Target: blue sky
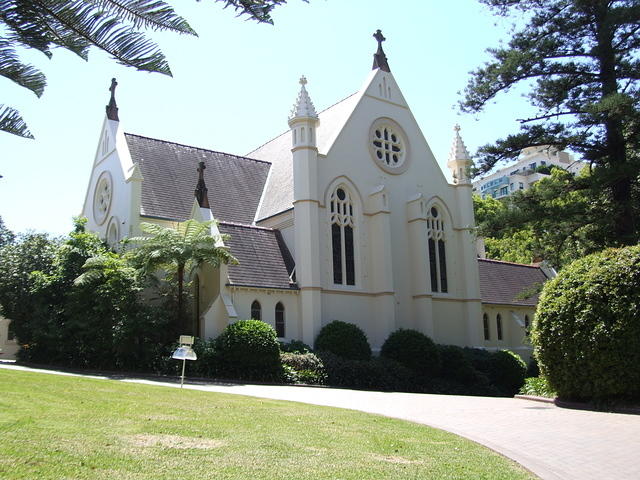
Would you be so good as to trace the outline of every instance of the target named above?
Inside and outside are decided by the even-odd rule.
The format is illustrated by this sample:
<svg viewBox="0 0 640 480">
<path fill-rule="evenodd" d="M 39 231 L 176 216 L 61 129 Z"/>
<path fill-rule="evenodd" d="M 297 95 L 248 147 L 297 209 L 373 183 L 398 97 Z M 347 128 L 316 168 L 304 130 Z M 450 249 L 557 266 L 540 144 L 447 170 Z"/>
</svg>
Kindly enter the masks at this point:
<svg viewBox="0 0 640 480">
<path fill-rule="evenodd" d="M 64 50 L 55 51 L 52 61 L 37 52 L 25 52 L 23 57 L 43 70 L 49 83 L 41 99 L 0 76 L 0 102 L 19 108 L 36 137 L 36 141 L 0 134 L 0 217 L 15 232 L 33 230 L 61 234 L 70 231 L 72 217 L 81 210 L 109 94 L 110 78 L 118 78 L 117 100 L 121 122 L 126 132 L 242 155 L 288 129 L 287 116 L 297 94 L 299 77 L 304 74 L 309 81 L 307 88 L 318 111 L 357 91 L 370 70 L 376 43 L 372 35 L 379 27 L 387 39 L 383 44 L 392 71 L 440 165 L 444 168 L 456 123 L 461 125 L 463 139 L 472 154 L 478 147 L 517 130 L 517 119 L 526 116 L 527 106 L 518 92 L 503 96 L 479 115 L 460 114 L 455 107 L 472 71 L 489 58 L 484 50 L 497 44 L 512 29 L 509 22 L 494 16 L 476 0 L 422 0 L 399 2 L 376 0 L 293 0 L 274 11 L 275 26 L 261 25 L 236 17 L 233 11 L 211 1 L 172 2 L 199 34 L 197 38 L 164 33 L 153 34 L 171 64 L 173 77 L 141 72 L 119 65 L 99 50 L 92 50 L 88 63 Z"/>
</svg>

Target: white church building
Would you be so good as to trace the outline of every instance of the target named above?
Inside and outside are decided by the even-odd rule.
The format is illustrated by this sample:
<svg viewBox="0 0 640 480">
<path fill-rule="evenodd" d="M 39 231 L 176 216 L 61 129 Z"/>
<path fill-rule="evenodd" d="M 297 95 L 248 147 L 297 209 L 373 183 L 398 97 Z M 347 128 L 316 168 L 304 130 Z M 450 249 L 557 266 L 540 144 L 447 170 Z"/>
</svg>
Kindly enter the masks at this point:
<svg viewBox="0 0 640 480">
<path fill-rule="evenodd" d="M 376 352 L 390 333 L 400 327 L 420 330 L 438 343 L 487 348 L 509 348 L 529 358 L 526 325 L 533 317 L 538 297 L 522 298 L 522 293 L 545 281 L 548 275 L 537 265 L 522 265 L 477 258 L 471 182 L 467 172 L 471 160 L 456 126 L 448 162 L 454 181 L 447 182 L 389 67 L 378 30 L 373 69 L 355 94 L 318 113 L 307 90 L 304 76 L 285 132 L 244 156 L 239 156 L 126 133 L 118 118 L 114 81 L 81 215 L 88 218 L 87 227 L 113 245 L 124 238 L 140 234 L 141 221 L 169 225 L 189 219 L 218 219 L 213 231 L 229 235 L 226 245 L 240 263 L 215 269 L 206 265 L 194 275 L 194 334 L 213 338 L 228 324 L 239 319 L 258 318 L 272 325 L 281 339 L 298 339 L 312 345 L 321 326 L 338 319 L 362 327 Z"/>
</svg>

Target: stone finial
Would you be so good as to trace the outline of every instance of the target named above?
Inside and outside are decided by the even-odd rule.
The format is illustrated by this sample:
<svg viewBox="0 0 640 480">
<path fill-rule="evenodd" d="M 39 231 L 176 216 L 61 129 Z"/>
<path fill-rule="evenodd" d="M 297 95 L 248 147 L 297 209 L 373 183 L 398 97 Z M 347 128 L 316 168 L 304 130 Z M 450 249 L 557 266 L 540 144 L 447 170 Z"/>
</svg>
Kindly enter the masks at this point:
<svg viewBox="0 0 640 480">
<path fill-rule="evenodd" d="M 454 127 L 455 134 L 447 165 L 452 171 L 455 183 L 469 183 L 469 179 L 468 168 L 472 165 L 472 161 L 467 149 L 460 135 L 460 127 L 457 123 Z"/>
<path fill-rule="evenodd" d="M 390 72 L 390 70 L 387 59 L 382 47 L 382 42 L 386 40 L 379 28 L 372 36 L 377 40 L 378 46 L 377 51 L 374 55 L 374 59 L 373 63 L 372 70 L 379 69 L 386 72 Z"/>
<path fill-rule="evenodd" d="M 118 113 L 118 109 L 115 98 L 115 90 L 118 84 L 115 78 L 112 78 L 111 83 L 109 90 L 111 93 L 109 104 L 106 107 L 106 115 L 109 120 L 119 121 Z"/>
<path fill-rule="evenodd" d="M 210 208 L 207 192 L 208 192 L 204 179 L 204 171 L 206 167 L 205 163 L 201 160 L 197 169 L 198 173 L 198 180 L 197 185 L 195 191 L 195 197 L 198 203 L 201 208 Z"/>
<path fill-rule="evenodd" d="M 307 80 L 305 76 L 302 76 L 299 81 L 301 88 L 294 105 L 290 113 L 289 118 L 290 121 L 296 118 L 318 118 L 315 108 L 305 87 Z"/>
</svg>

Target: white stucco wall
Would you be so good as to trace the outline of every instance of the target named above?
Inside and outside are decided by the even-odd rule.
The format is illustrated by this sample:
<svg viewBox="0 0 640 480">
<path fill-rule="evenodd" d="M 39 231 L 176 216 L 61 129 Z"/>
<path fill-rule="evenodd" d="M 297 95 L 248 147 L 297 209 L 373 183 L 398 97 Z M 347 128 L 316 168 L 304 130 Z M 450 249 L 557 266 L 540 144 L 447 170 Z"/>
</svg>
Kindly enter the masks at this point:
<svg viewBox="0 0 640 480">
<path fill-rule="evenodd" d="M 10 320 L 0 316 L 0 360 L 16 360 L 16 355 L 19 349 L 20 348 L 15 339 L 9 339 L 9 333 L 8 329 L 10 322 Z"/>
</svg>

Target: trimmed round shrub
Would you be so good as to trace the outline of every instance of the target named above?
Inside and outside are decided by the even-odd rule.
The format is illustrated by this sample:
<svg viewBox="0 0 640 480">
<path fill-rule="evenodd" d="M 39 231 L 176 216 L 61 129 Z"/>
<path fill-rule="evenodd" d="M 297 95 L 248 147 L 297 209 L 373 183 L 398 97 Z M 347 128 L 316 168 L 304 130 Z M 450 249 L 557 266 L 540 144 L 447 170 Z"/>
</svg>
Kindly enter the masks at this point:
<svg viewBox="0 0 640 480">
<path fill-rule="evenodd" d="M 221 334 L 214 340 L 215 360 L 218 365 L 217 371 L 219 376 L 229 378 L 255 380 L 277 380 L 282 372 L 279 344 L 274 329 L 266 323 L 259 320 L 241 320 L 227 326 Z"/>
<path fill-rule="evenodd" d="M 508 350 L 500 350 L 491 354 L 491 365 L 490 378 L 493 384 L 502 390 L 506 395 L 511 396 L 515 395 L 524 384 L 527 366 L 520 356 Z"/>
<path fill-rule="evenodd" d="M 326 374 L 324 366 L 321 360 L 314 354 L 309 352 L 305 353 L 288 353 L 284 352 L 280 354 L 282 365 L 290 368 L 296 373 L 296 381 L 309 384 L 324 384 L 326 379 Z"/>
<path fill-rule="evenodd" d="M 324 326 L 320 331 L 315 341 L 315 351 L 328 351 L 346 359 L 357 360 L 369 360 L 371 357 L 371 349 L 366 336 L 362 330 L 357 326 L 353 324 L 335 320 Z"/>
<path fill-rule="evenodd" d="M 282 352 L 291 353 L 296 353 L 303 354 L 311 352 L 311 347 L 299 340 L 292 340 L 288 343 L 280 342 L 280 348 Z"/>
<path fill-rule="evenodd" d="M 465 354 L 464 349 L 460 347 L 452 345 L 438 345 L 441 363 L 440 377 L 444 379 L 449 379 L 467 384 L 477 382 L 478 378 L 478 373 L 473 367 L 470 360 Z"/>
<path fill-rule="evenodd" d="M 435 376 L 439 373 L 440 367 L 440 358 L 438 349 L 434 342 L 428 337 L 420 332 L 410 329 L 399 329 L 391 333 L 383 345 L 380 353 L 381 357 L 387 358 L 398 362 L 417 373 L 421 375 L 430 376 Z"/>
<path fill-rule="evenodd" d="M 532 340 L 541 372 L 561 398 L 605 402 L 640 398 L 640 245 L 621 249 L 611 249 L 579 259 L 563 269 L 556 278 L 546 283 L 541 296 L 532 332 Z"/>
</svg>

